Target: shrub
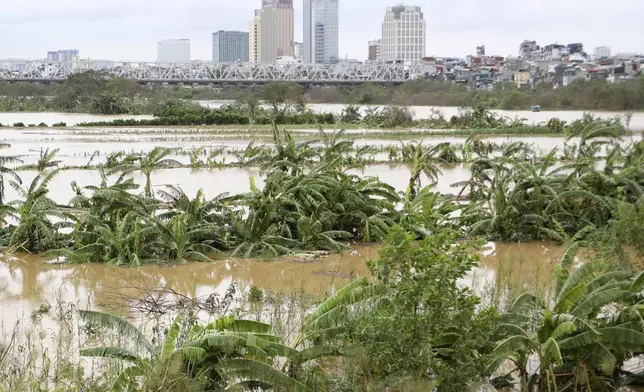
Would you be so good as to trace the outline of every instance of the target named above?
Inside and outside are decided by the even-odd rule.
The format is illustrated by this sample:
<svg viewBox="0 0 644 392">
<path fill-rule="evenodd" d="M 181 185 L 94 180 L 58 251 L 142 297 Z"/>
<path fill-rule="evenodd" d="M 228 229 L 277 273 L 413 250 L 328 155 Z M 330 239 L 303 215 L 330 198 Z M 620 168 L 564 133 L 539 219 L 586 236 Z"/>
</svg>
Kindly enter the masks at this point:
<svg viewBox="0 0 644 392">
<path fill-rule="evenodd" d="M 46 123 L 42 122 L 41 121 L 38 125 L 38 127 L 48 127 L 48 125 Z"/>
<path fill-rule="evenodd" d="M 13 124 L 13 127 L 18 128 L 23 128 L 25 127 L 24 123 L 20 122 L 17 122 Z"/>
<path fill-rule="evenodd" d="M 56 127 L 65 127 L 68 125 L 64 122 L 57 122 L 59 123 L 55 123 L 51 126 Z"/>
</svg>

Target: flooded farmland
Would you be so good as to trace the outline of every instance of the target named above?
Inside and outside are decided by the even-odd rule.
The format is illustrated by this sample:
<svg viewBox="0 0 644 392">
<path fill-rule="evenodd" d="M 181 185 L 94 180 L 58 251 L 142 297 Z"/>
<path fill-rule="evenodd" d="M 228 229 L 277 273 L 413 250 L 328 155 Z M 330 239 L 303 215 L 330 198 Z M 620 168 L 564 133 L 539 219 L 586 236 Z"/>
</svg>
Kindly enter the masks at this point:
<svg viewBox="0 0 644 392">
<path fill-rule="evenodd" d="M 3 260 L 0 269 L 0 287 L 3 296 L 2 307 L 6 312 L 10 308 L 33 309 L 56 289 L 64 286 L 70 288 L 68 300 L 72 302 L 91 297 L 94 305 L 107 302 L 101 295 L 107 286 L 121 283 L 126 276 L 137 275 L 168 284 L 186 295 L 200 295 L 212 291 L 220 292 L 234 282 L 243 287 L 255 286 L 272 291 L 302 289 L 311 294 L 322 295 L 346 283 L 348 277 L 366 275 L 365 260 L 377 258 L 378 246 L 355 246 L 360 256 L 351 256 L 350 252 L 330 256 L 319 263 L 301 264 L 286 261 L 220 260 L 213 264 L 193 264 L 169 267 L 145 266 L 137 272 L 102 265 L 56 266 L 46 265 L 36 256 L 25 256 Z M 101 176 L 97 170 L 80 168 L 85 165 L 103 163 L 107 155 L 117 152 L 147 152 L 157 146 L 181 150 L 201 148 L 219 148 L 244 149 L 252 138 L 259 139 L 258 145 L 269 143 L 269 133 L 264 131 L 239 140 L 235 130 L 225 130 L 174 128 L 73 128 L 51 129 L 0 130 L 0 139 L 11 145 L 1 151 L 4 156 L 19 156 L 24 165 L 35 164 L 42 149 L 60 149 L 55 158 L 61 161 L 59 167 L 72 166 L 77 168 L 62 170 L 50 183 L 50 198 L 65 206 L 76 193 L 70 185 L 73 181 L 80 186 L 101 184 Z M 501 267 L 517 278 L 548 279 L 560 256 L 560 248 L 547 242 L 526 244 L 489 244 L 480 267 L 471 277 L 475 286 L 494 278 Z M 191 198 L 201 189 L 211 198 L 223 193 L 238 194 L 250 191 L 250 178 L 254 178 L 258 187 L 264 187 L 261 169 L 251 167 L 234 167 L 199 169 L 185 167 L 155 170 L 150 177 L 155 191 L 169 185 L 178 186 Z M 377 177 L 401 192 L 407 188 L 410 172 L 405 164 L 377 164 L 348 170 L 350 174 Z M 435 190 L 444 194 L 454 194 L 461 190 L 450 185 L 469 179 L 470 173 L 466 164 L 443 165 Z M 544 152 L 563 145 L 563 139 L 554 137 L 514 136 L 485 138 L 494 143 L 521 141 L 533 145 L 535 149 Z M 368 138 L 371 130 L 361 130 L 355 145 L 401 145 L 400 140 Z M 451 137 L 423 138 L 424 143 L 462 143 L 465 138 Z M 39 172 L 33 170 L 20 170 L 23 184 L 28 185 Z M 19 196 L 12 187 L 6 187 L 5 201 L 15 199 Z M 190 159 L 184 153 L 171 156 L 186 165 Z M 136 172 L 129 175 L 139 184 L 144 182 L 144 175 Z M 236 157 L 226 156 L 227 162 L 234 162 Z M 429 184 L 428 178 L 422 175 L 421 182 Z M 84 116 L 77 119 L 87 121 Z"/>
<path fill-rule="evenodd" d="M 224 296 L 232 286 L 240 293 L 247 293 L 253 288 L 269 293 L 297 294 L 320 299 L 344 286 L 354 278 L 370 276 L 366 261 L 377 259 L 380 246 L 348 243 L 351 249 L 314 260 L 304 260 L 289 256 L 271 260 L 239 258 L 219 254 L 212 263 L 158 264 L 132 268 L 121 268 L 97 263 L 77 264 L 51 264 L 44 255 L 0 254 L 0 315 L 5 332 L 19 320 L 39 319 L 43 328 L 56 330 L 56 316 L 47 310 L 61 303 L 71 304 L 73 308 L 101 310 L 125 314 L 135 320 L 145 312 L 133 304 L 132 300 L 143 300 L 141 293 L 166 290 L 184 298 L 208 298 L 213 295 Z M 246 130 L 199 128 L 73 128 L 51 129 L 0 130 L 0 140 L 10 145 L 0 151 L 2 156 L 18 156 L 24 165 L 35 165 L 44 149 L 58 150 L 59 167 L 73 166 L 61 171 L 49 185 L 49 195 L 57 204 L 66 205 L 75 196 L 72 181 L 81 186 L 101 184 L 101 176 L 97 169 L 82 167 L 104 163 L 108 155 L 114 153 L 147 153 L 157 146 L 174 149 L 171 158 L 178 160 L 184 167 L 158 169 L 151 173 L 152 191 L 158 191 L 168 184 L 179 187 L 190 197 L 194 197 L 201 188 L 209 199 L 223 193 L 238 194 L 251 191 L 251 177 L 258 188 L 264 187 L 264 174 L 259 167 L 235 165 L 209 168 L 189 168 L 191 158 L 186 151 L 204 148 L 206 153 L 220 147 L 228 150 L 220 156 L 228 164 L 237 162 L 232 150 L 243 150 L 252 139 L 258 146 L 271 144 L 271 134 L 265 130 L 252 132 Z M 548 288 L 551 284 L 553 273 L 561 258 L 564 249 L 551 241 L 520 243 L 489 242 L 483 248 L 479 265 L 460 281 L 485 298 L 490 298 L 498 283 L 523 291 Z M 400 192 L 406 191 L 410 176 L 409 166 L 398 163 L 386 164 L 386 147 L 417 140 L 429 145 L 447 142 L 457 145 L 463 143 L 466 138 L 446 136 L 421 138 L 411 134 L 378 136 L 384 131 L 364 129 L 350 131 L 356 146 L 379 146 L 384 148 L 373 153 L 381 162 L 348 168 L 346 173 L 378 178 Z M 519 141 L 528 144 L 540 155 L 556 147 L 563 151 L 565 140 L 559 137 L 514 136 L 481 138 L 487 142 L 499 144 Z M 441 194 L 459 193 L 450 185 L 469 179 L 469 164 L 441 165 L 435 190 Z M 32 168 L 18 171 L 26 186 L 40 173 Z M 20 193 L 8 185 L 5 190 L 5 201 L 17 199 Z M 142 185 L 146 177 L 137 170 L 127 175 Z M 314 136 L 309 130 L 293 130 L 302 141 Z M 423 186 L 430 183 L 424 173 L 420 179 Z M 583 253 L 574 261 L 578 264 L 586 261 Z M 112 174 L 108 180 L 114 181 L 119 174 Z M 639 133 L 630 140 L 640 139 Z M 130 192 L 142 192 L 141 188 Z"/>
</svg>

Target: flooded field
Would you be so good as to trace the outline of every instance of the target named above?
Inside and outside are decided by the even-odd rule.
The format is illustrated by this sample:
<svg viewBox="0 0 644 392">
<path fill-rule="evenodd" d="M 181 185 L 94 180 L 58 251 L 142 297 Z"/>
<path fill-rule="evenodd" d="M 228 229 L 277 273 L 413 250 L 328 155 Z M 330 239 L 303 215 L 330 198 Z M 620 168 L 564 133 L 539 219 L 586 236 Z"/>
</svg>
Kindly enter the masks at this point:
<svg viewBox="0 0 644 392">
<path fill-rule="evenodd" d="M 530 124 L 538 124 L 543 122 L 547 122 L 552 118 L 558 118 L 567 122 L 571 122 L 581 118 L 585 111 L 551 111 L 533 112 L 525 110 L 490 110 L 503 117 L 517 118 L 526 118 Z M 459 114 L 459 107 L 430 106 L 409 106 L 417 119 L 428 118 L 433 114 L 438 112 L 442 113 L 444 117 L 448 118 Z M 311 110 L 318 112 L 331 112 L 337 114 L 341 113 L 345 105 L 343 104 L 317 104 L 313 103 L 308 105 Z M 630 124 L 630 129 L 635 130 L 644 130 L 644 112 L 634 112 Z M 602 118 L 611 118 L 624 115 L 628 112 L 611 112 L 593 111 L 592 114 Z M 228 101 L 197 101 L 203 106 L 215 108 L 232 103 Z M 368 107 L 382 107 L 378 105 L 370 106 L 366 105 L 361 107 L 363 114 Z"/>
<path fill-rule="evenodd" d="M 273 292 L 295 293 L 302 292 L 321 298 L 347 284 L 355 277 L 368 276 L 366 261 L 378 258 L 379 245 L 352 245 L 357 254 L 348 251 L 341 254 L 332 254 L 315 262 L 307 263 L 287 260 L 269 261 L 254 259 L 220 259 L 210 264 L 198 263 L 161 267 L 153 264 L 136 269 L 112 267 L 102 264 L 68 265 L 49 265 L 37 256 L 0 257 L 0 315 L 5 326 L 10 325 L 18 318 L 26 316 L 44 304 L 54 305 L 56 298 L 75 304 L 79 307 L 109 310 L 123 309 L 122 289 L 152 289 L 165 288 L 192 298 L 205 297 L 215 293 L 222 295 L 233 283 L 241 290 L 246 290 L 253 286 Z M 524 244 L 488 243 L 483 250 L 480 266 L 470 273 L 462 282 L 482 293 L 494 285 L 494 281 L 502 274 L 513 285 L 547 285 L 562 254 L 562 248 L 550 242 L 535 242 Z"/>
<path fill-rule="evenodd" d="M 369 277 L 366 261 L 377 259 L 380 246 L 348 243 L 352 250 L 308 261 L 290 255 L 274 260 L 216 257 L 213 263 L 157 264 L 134 268 L 120 268 L 97 263 L 79 264 L 53 264 L 42 255 L 0 254 L 0 330 L 7 332 L 18 322 L 40 320 L 39 327 L 53 332 L 61 329 L 55 310 L 63 304 L 70 309 L 91 309 L 126 314 L 133 320 L 142 321 L 145 310 L 138 306 L 162 301 L 166 293 L 185 299 L 222 298 L 233 286 L 239 296 L 254 287 L 268 293 L 284 293 L 280 300 L 269 305 L 280 311 L 285 297 L 297 295 L 311 299 L 321 299 L 359 277 Z M 42 149 L 60 149 L 55 159 L 60 160 L 59 167 L 74 166 L 60 172 L 49 184 L 49 198 L 65 206 L 76 193 L 70 185 L 73 181 L 80 186 L 99 185 L 102 179 L 98 170 L 81 167 L 104 163 L 111 152 L 146 153 L 159 146 L 175 149 L 170 157 L 188 166 L 190 161 L 189 151 L 201 148 L 208 150 L 226 148 L 219 158 L 227 164 L 237 162 L 233 149 L 243 150 L 252 139 L 259 145 L 272 143 L 269 131 L 201 128 L 71 128 L 62 129 L 0 129 L 0 141 L 11 145 L 0 152 L 1 156 L 19 156 L 25 165 L 37 163 Z M 460 281 L 481 296 L 485 307 L 501 296 L 500 288 L 516 293 L 529 291 L 542 293 L 551 287 L 554 269 L 559 265 L 564 249 L 552 241 L 520 243 L 488 242 L 481 252 L 480 264 Z M 151 175 L 152 190 L 157 191 L 168 185 L 178 186 L 191 198 L 202 188 L 209 199 L 223 193 L 238 194 L 250 191 L 251 177 L 259 188 L 264 186 L 264 174 L 258 167 L 195 168 L 186 167 L 154 170 Z M 381 130 L 349 130 L 356 146 L 380 146 L 369 165 L 348 170 L 349 174 L 376 177 L 401 192 L 407 189 L 411 170 L 404 164 L 370 164 L 388 160 L 386 147 L 417 140 L 427 144 L 450 143 L 454 145 L 462 144 L 466 138 L 446 136 L 424 138 L 408 133 L 399 137 Z M 563 150 L 565 139 L 560 137 L 514 136 L 481 138 L 497 145 L 512 142 L 528 143 L 540 155 L 556 148 Z M 456 194 L 461 189 L 450 187 L 455 183 L 470 179 L 469 164 L 442 165 L 435 190 L 443 194 Z M 39 174 L 35 169 L 18 171 L 25 187 Z M 6 185 L 4 201 L 19 199 L 18 191 Z M 294 130 L 300 140 L 313 137 L 312 130 Z M 144 175 L 137 171 L 127 175 L 141 185 L 145 183 Z M 588 257 L 581 252 L 575 264 L 583 263 Z M 637 134 L 624 142 L 639 140 L 642 136 Z M 429 185 L 429 179 L 422 174 L 422 185 Z M 109 177 L 110 184 L 118 175 Z M 530 121 L 541 121 L 534 116 Z"/>
</svg>

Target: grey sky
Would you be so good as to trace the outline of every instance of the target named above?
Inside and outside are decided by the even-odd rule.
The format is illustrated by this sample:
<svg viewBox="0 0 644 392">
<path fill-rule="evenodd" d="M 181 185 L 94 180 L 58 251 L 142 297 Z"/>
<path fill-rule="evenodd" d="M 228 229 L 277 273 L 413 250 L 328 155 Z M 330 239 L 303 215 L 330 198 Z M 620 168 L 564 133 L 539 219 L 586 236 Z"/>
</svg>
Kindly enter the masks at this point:
<svg viewBox="0 0 644 392">
<path fill-rule="evenodd" d="M 192 59 L 211 60 L 211 32 L 218 30 L 247 30 L 254 9 L 260 6 L 261 0 L 22 0 L 12 1 L 4 0 L 0 17 L 0 58 L 44 58 L 47 50 L 78 48 L 83 58 L 125 60 L 154 60 L 156 56 L 156 41 L 168 38 L 190 38 L 192 43 Z M 522 39 L 535 39 L 539 44 L 582 42 L 590 53 L 595 46 L 611 46 L 614 52 L 644 52 L 644 0 L 622 0 L 614 4 L 603 0 L 461 0 L 454 1 L 416 0 L 404 4 L 422 6 L 427 22 L 427 55 L 462 56 L 474 52 L 477 45 L 485 44 L 488 54 L 516 55 Z M 396 4 L 400 0 L 340 0 L 340 55 L 363 60 L 367 55 L 367 41 L 379 37 L 381 21 L 386 7 Z M 294 0 L 296 17 L 296 41 L 302 40 L 302 0 Z"/>
</svg>

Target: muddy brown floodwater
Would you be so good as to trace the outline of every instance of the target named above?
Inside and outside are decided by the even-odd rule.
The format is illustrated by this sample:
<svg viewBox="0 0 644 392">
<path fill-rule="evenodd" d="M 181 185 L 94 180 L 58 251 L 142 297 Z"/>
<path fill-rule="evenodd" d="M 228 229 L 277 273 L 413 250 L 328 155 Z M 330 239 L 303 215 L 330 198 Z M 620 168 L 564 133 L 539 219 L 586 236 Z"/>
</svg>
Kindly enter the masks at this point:
<svg viewBox="0 0 644 392">
<path fill-rule="evenodd" d="M 379 245 L 353 245 L 358 255 L 347 252 L 331 255 L 310 263 L 285 260 L 271 261 L 255 259 L 220 259 L 213 263 L 192 263 L 170 266 L 147 265 L 139 268 L 119 268 L 96 263 L 81 265 L 47 265 L 39 256 L 3 257 L 0 261 L 0 315 L 5 326 L 47 303 L 52 304 L 57 299 L 77 304 L 83 308 L 104 309 L 121 305 L 113 293 L 125 287 L 151 288 L 167 288 L 192 298 L 207 296 L 213 293 L 223 294 L 232 283 L 244 291 L 252 286 L 275 292 L 293 293 L 302 292 L 321 298 L 347 284 L 354 278 L 368 275 L 366 261 L 378 258 Z M 560 246 L 547 242 L 533 242 L 524 244 L 488 243 L 483 250 L 480 265 L 462 280 L 482 294 L 500 277 L 515 285 L 547 286 L 562 253 Z"/>
</svg>

